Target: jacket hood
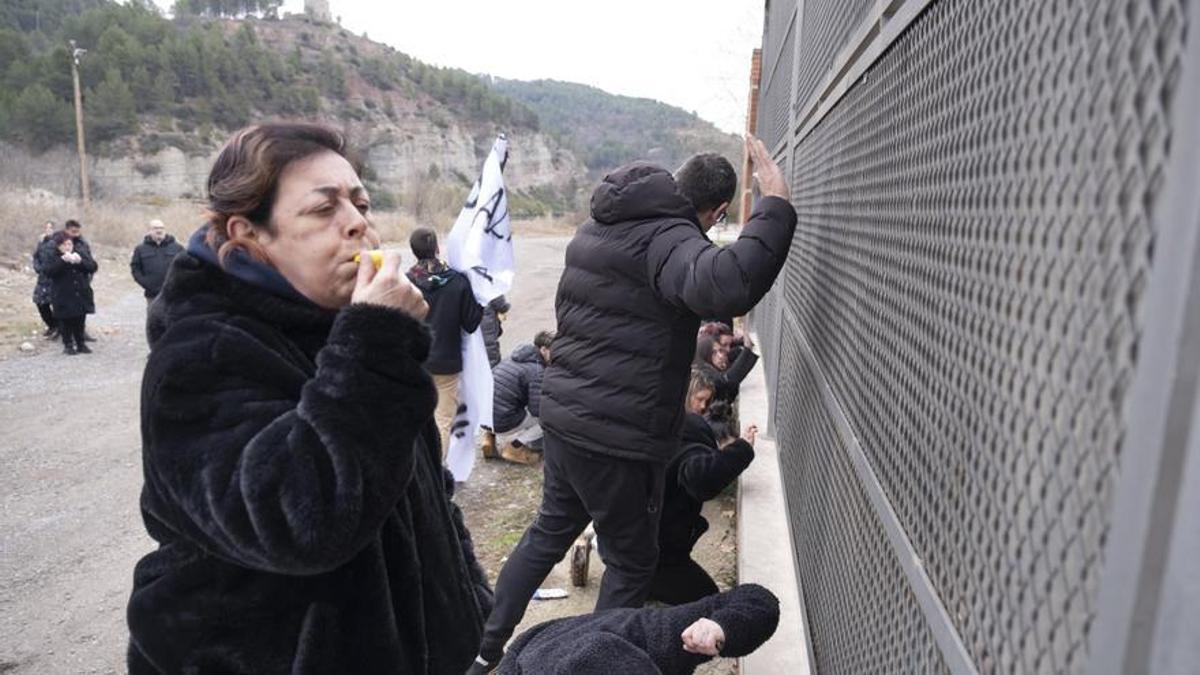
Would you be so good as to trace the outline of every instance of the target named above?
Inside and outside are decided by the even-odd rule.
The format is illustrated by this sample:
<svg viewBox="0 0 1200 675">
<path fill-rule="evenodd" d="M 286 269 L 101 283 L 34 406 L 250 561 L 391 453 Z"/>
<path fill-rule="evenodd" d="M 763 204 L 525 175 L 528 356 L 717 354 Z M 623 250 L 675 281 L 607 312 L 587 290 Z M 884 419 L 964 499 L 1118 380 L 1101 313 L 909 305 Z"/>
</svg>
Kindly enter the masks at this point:
<svg viewBox="0 0 1200 675">
<path fill-rule="evenodd" d="M 533 344 L 527 343 L 519 346 L 511 353 L 511 358 L 514 362 L 525 363 L 542 363 L 541 354 Z"/>
<path fill-rule="evenodd" d="M 628 221 L 664 218 L 677 218 L 689 220 L 699 226 L 698 216 L 693 205 L 679 190 L 671 174 L 661 167 L 645 162 L 634 162 L 623 166 L 606 175 L 591 197 L 591 212 L 593 220 L 602 224 L 614 224 Z"/>
<path fill-rule="evenodd" d="M 444 262 L 436 259 L 426 259 L 419 261 L 410 268 L 408 275 L 411 281 L 420 289 L 425 292 L 436 290 L 448 284 L 457 273 Z"/>
<path fill-rule="evenodd" d="M 161 243 L 155 242 L 149 234 L 144 237 L 143 243 L 159 247 L 166 246 L 177 241 L 173 236 L 167 233 Z"/>
<path fill-rule="evenodd" d="M 218 254 L 204 241 L 210 225 L 205 224 L 192 235 L 187 246 L 188 254 L 222 270 L 235 278 L 279 296 L 316 307 L 313 303 L 293 287 L 282 274 L 272 267 L 247 256 L 243 250 L 236 250 L 227 257 L 225 266 L 221 265 Z"/>
</svg>

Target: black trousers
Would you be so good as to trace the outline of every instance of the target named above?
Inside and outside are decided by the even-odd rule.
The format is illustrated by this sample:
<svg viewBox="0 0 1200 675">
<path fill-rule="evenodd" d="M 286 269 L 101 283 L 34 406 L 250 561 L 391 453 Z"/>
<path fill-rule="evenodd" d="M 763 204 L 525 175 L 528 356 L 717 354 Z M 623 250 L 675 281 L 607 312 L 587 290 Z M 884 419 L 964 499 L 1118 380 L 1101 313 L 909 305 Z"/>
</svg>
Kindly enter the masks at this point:
<svg viewBox="0 0 1200 675">
<path fill-rule="evenodd" d="M 572 446 L 547 429 L 544 436 L 543 495 L 540 511 L 504 565 L 496 582 L 494 606 L 486 624 L 479 654 L 490 661 L 500 658 L 504 646 L 523 616 L 532 595 L 591 520 L 601 544 L 599 550 L 606 567 L 595 610 L 643 606 L 658 562 L 658 530 L 665 467 L 660 464 L 612 457 Z"/>
<path fill-rule="evenodd" d="M 43 304 L 36 304 L 40 316 L 47 328 L 53 329 L 59 327 L 53 315 L 52 308 L 50 303 L 45 303 Z"/>
<path fill-rule="evenodd" d="M 84 328 L 86 315 L 59 319 L 59 330 L 65 346 L 70 347 L 72 346 L 77 347 L 84 343 Z"/>
<path fill-rule="evenodd" d="M 661 562 L 653 578 L 649 598 L 671 605 L 676 605 L 689 603 L 719 592 L 718 587 L 709 574 L 694 560 L 688 558 L 682 561 Z"/>
</svg>

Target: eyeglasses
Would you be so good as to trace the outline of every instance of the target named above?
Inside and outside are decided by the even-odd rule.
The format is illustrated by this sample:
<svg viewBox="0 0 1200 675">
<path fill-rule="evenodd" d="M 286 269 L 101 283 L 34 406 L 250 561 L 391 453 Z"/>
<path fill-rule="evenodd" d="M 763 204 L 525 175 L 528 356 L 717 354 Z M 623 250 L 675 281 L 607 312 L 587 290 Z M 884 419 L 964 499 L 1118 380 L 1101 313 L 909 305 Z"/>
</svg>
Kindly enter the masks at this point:
<svg viewBox="0 0 1200 675">
<path fill-rule="evenodd" d="M 725 209 L 718 215 L 715 221 L 715 224 L 720 225 L 725 225 L 727 222 L 728 211 Z"/>
</svg>

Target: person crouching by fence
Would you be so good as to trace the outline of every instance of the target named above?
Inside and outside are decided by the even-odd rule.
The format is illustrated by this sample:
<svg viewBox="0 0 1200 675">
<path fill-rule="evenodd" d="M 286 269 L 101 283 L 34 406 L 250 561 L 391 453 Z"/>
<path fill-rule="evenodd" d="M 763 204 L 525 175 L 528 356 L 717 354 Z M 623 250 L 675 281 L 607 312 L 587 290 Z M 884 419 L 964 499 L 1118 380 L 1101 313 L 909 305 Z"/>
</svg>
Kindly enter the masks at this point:
<svg viewBox="0 0 1200 675">
<path fill-rule="evenodd" d="M 146 529 L 160 546 L 137 563 L 128 608 L 130 673 L 454 673 L 467 669 L 492 598 L 483 571 L 476 562 L 461 513 L 450 498 L 454 482 L 443 468 L 432 414 L 437 394 L 423 364 L 430 345 L 423 294 L 404 277 L 399 254 L 387 253 L 378 272 L 361 250 L 377 246 L 368 197 L 339 132 L 308 124 L 263 124 L 237 132 L 219 153 L 208 180 L 209 219 L 174 261 L 162 291 L 150 308 L 147 326 L 150 351 L 142 382 L 141 432 L 144 474 L 141 509 Z"/>
<path fill-rule="evenodd" d="M 694 601 L 719 591 L 712 578 L 690 555 L 700 538 L 710 526 L 701 513 L 704 502 L 716 497 L 748 467 L 754 458 L 755 427 L 749 427 L 740 439 L 728 427 L 728 406 L 723 401 L 708 405 L 714 388 L 714 382 L 702 371 L 693 371 L 687 398 L 687 415 L 684 421 L 681 450 L 667 464 L 659 536 L 660 554 L 649 597 L 667 604 L 680 604 Z"/>
<path fill-rule="evenodd" d="M 674 607 L 621 608 L 548 621 L 529 629 L 515 639 L 497 669 L 497 675 L 532 675 L 569 673 L 573 675 L 690 675 L 699 666 L 717 656 L 740 657 L 752 653 L 775 633 L 779 619 L 779 601 L 767 588 L 754 584 L 745 584 L 726 592 Z"/>
<path fill-rule="evenodd" d="M 60 231 L 53 235 L 54 255 L 49 256 L 44 265 L 45 272 L 51 280 L 52 312 L 59 325 L 59 332 L 63 340 L 65 354 L 70 355 L 91 353 L 91 349 L 86 345 L 85 322 L 87 314 L 95 313 L 95 307 L 91 279 L 98 266 L 87 249 L 75 250 L 73 239 L 67 231 Z"/>
<path fill-rule="evenodd" d="M 736 357 L 731 359 L 731 348 L 723 343 L 720 336 L 702 335 L 697 340 L 697 346 L 694 367 L 703 371 L 713 380 L 715 387 L 713 401 L 722 401 L 732 406 L 740 393 L 740 386 L 758 361 L 758 356 L 748 347 L 741 347 L 736 350 Z"/>
<path fill-rule="evenodd" d="M 494 386 L 493 418 L 494 432 L 484 432 L 484 456 L 489 458 L 497 455 L 510 462 L 530 465 L 540 462 L 543 432 L 539 423 L 541 386 L 545 369 L 550 362 L 553 333 L 542 331 L 535 336 L 534 343 L 521 345 L 512 354 L 510 359 L 501 363 L 493 370 Z"/>
</svg>

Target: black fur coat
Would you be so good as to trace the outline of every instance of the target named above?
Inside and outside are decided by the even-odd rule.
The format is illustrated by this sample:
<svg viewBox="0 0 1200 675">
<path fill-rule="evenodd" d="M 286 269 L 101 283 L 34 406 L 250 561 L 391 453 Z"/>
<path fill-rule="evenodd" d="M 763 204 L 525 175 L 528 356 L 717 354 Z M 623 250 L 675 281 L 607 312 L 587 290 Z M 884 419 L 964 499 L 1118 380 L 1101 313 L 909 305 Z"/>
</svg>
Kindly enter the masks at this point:
<svg viewBox="0 0 1200 675">
<path fill-rule="evenodd" d="M 130 629 L 129 666 L 131 673 L 462 673 L 472 661 L 492 598 L 458 508 L 449 499 L 453 486 L 441 466 L 437 432 L 430 419 L 437 395 L 422 365 L 429 347 L 429 333 L 417 322 L 388 308 L 357 305 L 331 313 L 242 281 L 191 255 L 178 256 L 147 324 L 151 350 L 142 385 L 141 423 L 145 483 L 140 503 L 146 528 L 160 546 L 137 564 L 127 617 Z"/>
</svg>

